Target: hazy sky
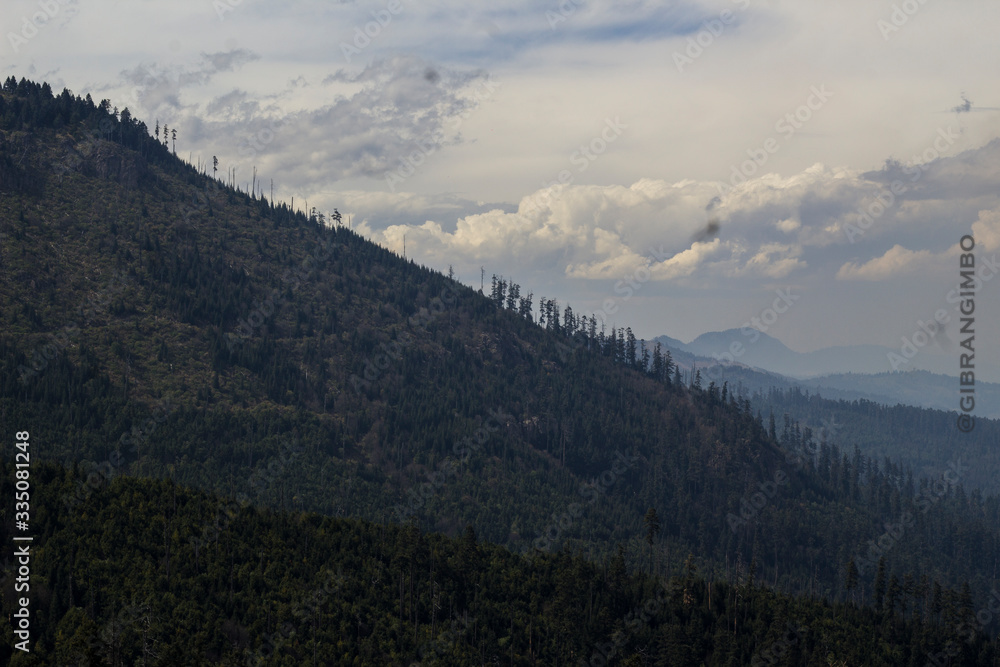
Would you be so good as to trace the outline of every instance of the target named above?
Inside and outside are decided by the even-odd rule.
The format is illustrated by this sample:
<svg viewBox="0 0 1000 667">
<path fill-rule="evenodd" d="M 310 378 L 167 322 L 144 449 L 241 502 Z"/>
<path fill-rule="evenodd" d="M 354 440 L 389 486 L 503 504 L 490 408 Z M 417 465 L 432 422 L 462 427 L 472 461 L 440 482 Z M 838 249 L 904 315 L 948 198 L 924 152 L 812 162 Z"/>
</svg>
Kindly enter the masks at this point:
<svg viewBox="0 0 1000 667">
<path fill-rule="evenodd" d="M 0 10 L 2 76 L 29 77 L 128 108 L 152 127 L 156 121 L 178 130 L 177 154 L 193 161 L 220 158 L 220 172 L 237 165 L 237 181 L 249 181 L 253 166 L 282 199 L 344 213 L 372 240 L 401 252 L 405 232 L 407 255 L 478 286 L 480 269 L 510 277 L 527 290 L 631 326 L 640 337 L 667 334 L 687 341 L 703 331 L 737 327 L 772 306 L 779 288 L 799 297 L 767 329 L 795 350 L 863 342 L 898 347 L 940 308 L 958 318 L 946 296 L 958 281 L 958 239 L 974 232 L 979 263 L 1000 251 L 1000 139 L 1000 3 L 982 0 L 796 2 L 496 1 L 475 6 L 454 0 L 349 2 L 234 0 L 5 2 Z M 999 365 L 1000 279 L 981 284 L 977 310 L 977 359 Z M 859 208 L 876 212 L 870 221 L 859 221 Z M 710 219 L 718 220 L 718 235 L 705 232 Z"/>
</svg>

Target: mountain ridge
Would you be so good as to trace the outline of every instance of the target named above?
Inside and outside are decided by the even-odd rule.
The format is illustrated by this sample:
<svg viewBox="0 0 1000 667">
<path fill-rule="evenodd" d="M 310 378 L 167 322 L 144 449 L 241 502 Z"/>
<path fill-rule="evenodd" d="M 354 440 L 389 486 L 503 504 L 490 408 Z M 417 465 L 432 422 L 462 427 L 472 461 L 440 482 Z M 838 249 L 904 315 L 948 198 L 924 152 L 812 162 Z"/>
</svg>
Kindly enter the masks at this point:
<svg viewBox="0 0 1000 667">
<path fill-rule="evenodd" d="M 899 352 L 878 346 L 835 346 L 801 354 L 788 348 L 778 339 L 756 330 L 731 329 L 719 332 L 706 332 L 687 344 L 666 336 L 654 338 L 651 342 L 659 342 L 669 349 L 693 356 L 686 362 L 703 367 L 736 364 L 776 374 L 803 387 L 850 392 L 857 398 L 865 398 L 890 405 L 899 402 L 904 404 L 943 410 L 958 410 L 958 376 L 921 369 L 873 371 L 874 361 L 881 359 L 888 366 L 887 355 Z M 983 380 L 981 373 L 977 375 L 978 412 L 981 417 L 1000 418 L 1000 384 Z M 936 360 L 934 366 L 945 364 L 954 365 L 955 359 Z"/>
<path fill-rule="evenodd" d="M 869 344 L 831 346 L 808 352 L 793 351 L 775 337 L 752 327 L 706 332 L 687 343 L 663 335 L 650 339 L 666 346 L 703 357 L 724 361 L 736 361 L 798 379 L 808 379 L 815 376 L 845 373 L 907 372 L 911 370 L 923 370 L 946 375 L 953 371 L 957 380 L 957 362 L 955 358 L 915 347 L 916 354 L 905 355 L 901 349 Z M 985 365 L 979 373 L 984 376 L 1000 377 L 997 368 Z"/>
<path fill-rule="evenodd" d="M 30 189 L 10 185 L 0 198 L 0 230 L 3 234 L 0 306 L 6 327 L 0 335 L 0 423 L 9 430 L 32 426 L 42 459 L 79 466 L 88 474 L 166 479 L 287 512 L 314 511 L 382 524 L 417 490 L 422 501 L 407 520 L 419 529 L 456 536 L 472 525 L 479 538 L 546 558 L 537 539 L 558 530 L 550 551 L 608 558 L 621 546 L 633 569 L 667 576 L 684 571 L 686 554 L 696 554 L 707 578 L 729 579 L 733 562 L 758 566 L 772 588 L 843 601 L 856 594 L 843 577 L 848 563 L 868 552 L 864 545 L 915 505 L 937 478 L 830 445 L 800 423 L 771 424 L 726 386 L 684 383 L 670 358 L 620 329 L 596 333 L 593 321 L 543 299 L 539 315 L 520 307 L 520 287 L 499 278 L 486 296 L 364 240 L 352 231 L 219 183 L 176 158 L 146 135 L 144 126 L 66 94 L 51 99 L 23 81 L 0 95 L 0 132 L 31 147 L 20 162 L 1 152 L 18 170 L 38 176 Z M 888 571 L 987 592 L 995 581 L 988 566 L 1000 553 L 1000 502 L 951 482 L 886 556 Z M 68 152 L 145 159 L 149 172 L 134 182 L 111 169 L 88 169 L 85 160 L 62 172 Z M 780 471 L 786 481 L 760 507 L 746 508 Z M 864 572 L 857 595 L 867 601 L 875 574 Z M 616 451 L 642 463 L 614 472 Z M 952 563 L 951 544 L 961 544 L 968 557 Z M 108 130 L 96 138 L 89 129 L 107 120 Z M 155 402 L 168 401 L 172 407 L 155 416 Z M 650 510 L 658 517 L 657 530 L 648 534 Z M 65 346 L 57 335 L 77 323 Z M 456 294 L 451 305 L 440 297 L 446 288 Z M 46 363 L 35 370 L 35 350 Z"/>
</svg>

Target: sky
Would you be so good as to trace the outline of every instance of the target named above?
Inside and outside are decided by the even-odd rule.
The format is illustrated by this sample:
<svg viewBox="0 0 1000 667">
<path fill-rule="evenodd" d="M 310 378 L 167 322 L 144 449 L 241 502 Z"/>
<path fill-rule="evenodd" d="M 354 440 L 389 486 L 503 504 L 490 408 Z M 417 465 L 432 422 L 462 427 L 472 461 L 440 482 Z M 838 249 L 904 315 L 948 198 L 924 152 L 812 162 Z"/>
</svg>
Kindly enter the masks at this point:
<svg viewBox="0 0 1000 667">
<path fill-rule="evenodd" d="M 196 164 L 219 157 L 220 175 L 235 167 L 237 182 L 248 187 L 253 168 L 278 199 L 327 212 L 337 209 L 367 238 L 406 256 L 478 288 L 481 268 L 514 281 L 529 291 L 649 338 L 665 334 L 687 342 L 703 332 L 740 327 L 757 317 L 765 331 L 799 352 L 839 345 L 876 344 L 900 350 L 940 312 L 949 345 L 922 345 L 913 360 L 948 349 L 959 372 L 957 289 L 963 236 L 972 235 L 977 269 L 975 361 L 1000 367 L 1000 284 L 989 264 L 1000 249 L 1000 48 L 991 26 L 1000 25 L 1000 2 L 846 0 L 841 2 L 738 0 L 691 2 L 556 0 L 322 2 L 318 0 L 130 0 L 5 0 L 0 11 L 0 75 L 41 81 L 130 110 L 133 116 L 177 130 L 177 155 Z"/>
</svg>

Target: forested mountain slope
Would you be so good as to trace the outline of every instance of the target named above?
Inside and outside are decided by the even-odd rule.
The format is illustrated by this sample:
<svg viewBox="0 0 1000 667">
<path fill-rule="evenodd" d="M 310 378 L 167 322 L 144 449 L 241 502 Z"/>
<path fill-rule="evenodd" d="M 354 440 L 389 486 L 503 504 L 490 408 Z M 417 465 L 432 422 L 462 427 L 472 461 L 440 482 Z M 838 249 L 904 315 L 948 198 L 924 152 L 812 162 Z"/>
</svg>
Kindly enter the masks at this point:
<svg viewBox="0 0 1000 667">
<path fill-rule="evenodd" d="M 382 521 L 402 521 L 455 536 L 472 524 L 480 537 L 522 553 L 568 549 L 600 558 L 622 547 L 636 570 L 675 574 L 692 553 L 707 577 L 732 579 L 738 563 L 755 565 L 761 581 L 783 589 L 836 599 L 872 600 L 877 557 L 884 555 L 892 572 L 958 587 L 967 582 L 977 605 L 996 583 L 1000 558 L 1000 503 L 964 488 L 963 468 L 912 481 L 904 470 L 820 444 L 808 427 L 763 424 L 748 401 L 737 401 L 727 387 L 679 384 L 668 358 L 637 346 L 630 331 L 597 331 L 593 321 L 545 299 L 537 309 L 507 280 L 486 296 L 368 242 L 349 230 L 260 197 L 225 187 L 170 154 L 139 121 L 68 94 L 52 97 L 44 85 L 7 80 L 0 105 L 0 307 L 0 425 L 6 432 L 30 429 L 40 457 L 66 464 L 80 463 L 98 487 L 118 474 L 165 478 L 276 508 Z M 909 512 L 914 520 L 877 554 L 870 546 Z M 77 489 L 61 511 L 72 514 L 92 497 L 88 487 Z M 859 585 L 848 592 L 846 574 L 850 560 L 861 566 Z"/>
<path fill-rule="evenodd" d="M 629 558 L 618 553 L 595 564 L 559 553 L 529 560 L 478 539 L 471 527 L 455 539 L 420 534 L 415 528 L 325 517 L 311 513 L 262 510 L 163 481 L 117 478 L 65 513 L 61 500 L 85 481 L 81 474 L 49 464 L 35 465 L 35 508 L 32 588 L 35 633 L 29 653 L 14 650 L 11 623 L 3 623 L 0 662 L 17 667 L 32 665 L 284 665 L 291 666 L 346 665 L 650 665 L 675 667 L 753 665 L 919 665 L 951 655 L 961 665 L 996 665 L 1000 652 L 980 622 L 970 593 L 886 576 L 878 608 L 786 597 L 762 587 L 750 568 L 742 567 L 731 582 L 705 582 L 691 558 L 680 575 L 668 580 L 628 574 Z M 13 466 L 0 460 L 0 495 L 14 494 Z M 16 575 L 8 574 L 0 584 L 4 610 L 11 609 Z M 0 540 L 9 545 L 13 526 L 5 507 Z"/>
<path fill-rule="evenodd" d="M 693 368 L 700 371 L 704 382 L 726 383 L 738 399 L 749 398 L 752 409 L 766 417 L 772 413 L 781 421 L 786 414 L 802 426 L 809 426 L 817 436 L 851 453 L 856 445 L 863 456 L 882 461 L 887 458 L 901 466 L 912 469 L 915 477 L 934 477 L 956 460 L 975 463 L 962 480 L 967 490 L 976 489 L 992 496 L 1000 491 L 1000 420 L 982 417 L 989 410 L 990 396 L 988 390 L 979 397 L 985 407 L 977 411 L 974 428 L 967 433 L 957 429 L 958 412 L 903 404 L 885 395 L 863 395 L 856 391 L 814 386 L 813 381 L 794 380 L 737 364 L 722 365 L 681 352 L 674 357 L 687 383 Z M 855 376 L 857 386 L 864 386 L 864 379 L 879 380 L 884 376 Z M 922 372 L 900 374 L 920 380 Z"/>
<path fill-rule="evenodd" d="M 787 415 L 845 449 L 857 446 L 863 454 L 878 460 L 890 459 L 911 468 L 915 477 L 933 477 L 959 459 L 968 464 L 969 469 L 963 481 L 967 489 L 976 488 L 992 496 L 1000 491 L 1000 449 L 996 445 L 1000 440 L 1000 420 L 977 418 L 973 430 L 967 433 L 956 428 L 958 413 L 896 404 L 886 405 L 870 400 L 831 400 L 823 397 L 825 390 L 805 390 L 795 387 L 782 390 L 774 389 L 748 394 L 753 408 L 765 414 Z"/>
</svg>

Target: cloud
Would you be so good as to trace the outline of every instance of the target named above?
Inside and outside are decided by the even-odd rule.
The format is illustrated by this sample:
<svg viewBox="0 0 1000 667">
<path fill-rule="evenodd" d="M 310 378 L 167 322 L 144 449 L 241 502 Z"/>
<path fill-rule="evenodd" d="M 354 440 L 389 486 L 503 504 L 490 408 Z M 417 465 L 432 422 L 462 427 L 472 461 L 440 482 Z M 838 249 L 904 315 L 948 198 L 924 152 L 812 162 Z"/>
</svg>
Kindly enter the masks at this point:
<svg viewBox="0 0 1000 667">
<path fill-rule="evenodd" d="M 485 71 L 444 67 L 415 56 L 398 56 L 374 60 L 360 69 L 338 69 L 325 75 L 316 87 L 304 75 L 287 81 L 285 88 L 261 96 L 236 87 L 200 103 L 196 90 L 224 72 L 234 71 L 258 59 L 256 54 L 241 48 L 226 52 L 202 54 L 194 65 L 180 66 L 139 65 L 122 73 L 123 83 L 133 86 L 133 95 L 154 117 L 163 120 L 180 116 L 169 125 L 179 127 L 185 141 L 202 148 L 206 156 L 219 155 L 220 163 L 237 169 L 237 183 L 257 166 L 258 175 L 280 174 L 285 191 L 309 193 L 338 181 L 362 177 L 387 182 L 389 173 L 401 182 L 421 164 L 437 157 L 447 147 L 463 143 L 462 122 L 501 86 Z M 302 90 L 315 87 L 322 103 L 293 112 Z"/>
<path fill-rule="evenodd" d="M 665 3 L 648 0 L 569 0 L 541 3 L 530 0 L 510 0 L 484 6 L 472 14 L 466 6 L 421 11 L 406 4 L 408 15 L 420 15 L 419 21 L 426 25 L 434 23 L 438 29 L 448 26 L 448 40 L 430 40 L 414 31 L 400 37 L 397 43 L 419 48 L 439 59 L 460 59 L 466 62 L 496 63 L 526 58 L 542 49 L 557 47 L 585 47 L 593 45 L 656 42 L 692 34 L 701 29 L 706 21 L 718 16 L 720 11 L 695 2 L 677 2 Z M 371 21 L 371 16 L 358 15 L 357 21 Z M 730 30 L 734 30 L 741 20 L 734 18 Z"/>
<path fill-rule="evenodd" d="M 647 266 L 654 280 L 674 280 L 692 277 L 700 271 L 718 276 L 780 278 L 808 265 L 801 259 L 802 245 L 787 242 L 788 231 L 774 231 L 774 239 L 762 239 L 748 219 L 733 227 L 725 226 L 721 237 L 707 239 L 695 233 L 705 230 L 705 207 L 718 193 L 713 184 L 690 181 L 671 183 L 643 178 L 630 186 L 551 186 L 524 198 L 515 211 L 496 209 L 458 219 L 454 231 L 448 232 L 436 221 L 408 227 L 408 245 L 431 259 L 459 256 L 482 262 L 487 259 L 557 267 L 568 277 L 576 279 L 607 279 L 633 273 L 638 267 Z M 398 224 L 381 232 L 372 229 L 373 238 L 395 239 L 404 231 Z M 732 213 L 735 199 L 724 200 L 717 210 Z M 772 209 L 774 201 L 757 201 L 757 208 Z M 782 192 L 773 181 L 767 191 L 773 194 Z"/>
<path fill-rule="evenodd" d="M 857 280 L 878 281 L 902 276 L 915 270 L 922 264 L 926 264 L 932 257 L 932 253 L 926 250 L 916 251 L 909 250 L 900 245 L 895 245 L 883 255 L 867 262 L 860 266 L 853 262 L 845 263 L 836 274 L 838 280 Z"/>
<path fill-rule="evenodd" d="M 336 196 L 337 206 L 345 217 L 352 216 L 356 229 L 365 236 L 381 234 L 390 228 L 397 227 L 404 230 L 414 225 L 414 220 L 435 220 L 445 230 L 451 232 L 455 230 L 457 221 L 466 217 L 498 210 L 502 213 L 516 209 L 512 206 L 494 202 L 483 202 L 471 201 L 454 194 L 420 194 L 409 192 L 388 193 L 359 190 L 339 191 Z"/>
<path fill-rule="evenodd" d="M 236 48 L 226 52 L 218 52 L 210 54 L 202 54 L 203 66 L 201 70 L 201 74 L 206 80 L 217 73 L 233 71 L 252 61 L 259 60 L 260 56 L 246 49 L 240 49 Z"/>
<path fill-rule="evenodd" d="M 996 195 L 996 185 L 1000 179 L 1000 139 L 994 139 L 981 146 L 965 150 L 952 155 L 942 153 L 934 144 L 947 150 L 947 139 L 957 140 L 961 133 L 959 128 L 947 123 L 929 136 L 927 149 L 913 154 L 905 163 L 895 159 L 888 159 L 881 170 L 865 172 L 862 177 L 887 187 L 894 181 L 900 181 L 907 189 L 906 198 L 912 200 L 991 198 Z"/>
<path fill-rule="evenodd" d="M 122 82 L 127 86 L 131 86 L 130 98 L 152 112 L 174 112 L 195 108 L 195 104 L 184 105 L 181 100 L 182 90 L 206 85 L 218 74 L 237 70 L 249 63 L 260 59 L 260 55 L 245 49 L 232 49 L 226 52 L 202 53 L 198 61 L 192 66 L 175 65 L 171 66 L 163 66 L 155 64 L 141 64 L 121 72 Z"/>
<path fill-rule="evenodd" d="M 972 226 L 973 237 L 975 238 L 977 248 L 985 251 L 990 252 L 1000 249 L 1000 209 L 986 210 L 979 212 L 977 220 Z"/>
<path fill-rule="evenodd" d="M 670 280 L 691 276 L 699 267 L 704 265 L 708 260 L 717 255 L 722 248 L 722 244 L 719 239 L 715 239 L 706 243 L 695 242 L 692 246 L 657 264 L 653 264 L 651 273 L 654 279 L 663 280 Z"/>
<path fill-rule="evenodd" d="M 331 101 L 318 108 L 283 117 L 258 117 L 248 122 L 237 135 L 238 152 L 244 163 L 255 159 L 265 172 L 281 173 L 285 182 L 302 186 L 364 176 L 387 181 L 387 173 L 399 177 L 394 182 L 404 181 L 415 169 L 447 147 L 462 143 L 461 122 L 497 85 L 484 70 L 466 71 L 431 65 L 419 57 L 399 56 L 374 61 L 357 72 L 339 70 L 327 76 L 322 82 L 330 91 Z M 226 132 L 226 126 L 214 124 L 205 129 L 218 135 Z M 259 136 L 261 132 L 275 135 L 266 146 Z M 281 126 L 269 133 L 266 128 L 275 125 Z M 431 69 L 437 76 L 426 77 Z"/>
<path fill-rule="evenodd" d="M 814 165 L 789 177 L 765 173 L 720 194 L 718 184 L 687 179 L 676 183 L 645 178 L 630 185 L 556 185 L 541 189 L 521 199 L 516 209 L 497 207 L 455 217 L 442 208 L 419 224 L 395 223 L 380 229 L 375 216 L 365 228 L 376 242 L 397 243 L 406 233 L 408 250 L 435 266 L 461 258 L 471 265 L 489 261 L 495 265 L 561 273 L 569 280 L 618 280 L 646 266 L 652 280 L 686 285 L 698 289 L 716 289 L 737 281 L 740 285 L 766 284 L 808 276 L 845 281 L 877 281 L 891 279 L 926 265 L 940 265 L 955 242 L 955 226 L 941 226 L 942 217 L 971 227 L 984 249 L 1000 248 L 1000 201 L 995 188 L 986 208 L 970 209 L 968 202 L 926 198 L 926 190 L 939 188 L 937 180 L 952 180 L 987 160 L 998 147 L 992 142 L 982 148 L 939 159 L 920 177 L 925 189 L 902 192 L 856 239 L 846 232 L 886 188 L 884 171 L 870 172 Z M 716 237 L 708 237 L 703 233 L 710 215 L 719 220 Z M 900 239 L 887 245 L 886 237 Z"/>
<path fill-rule="evenodd" d="M 239 3 L 220 20 L 210 2 L 130 3 L 91 0 L 40 33 L 2 65 L 5 75 L 26 76 L 126 107 L 152 127 L 157 119 L 178 131 L 178 154 L 204 163 L 220 157 L 220 175 L 235 167 L 241 188 L 253 172 L 274 183 L 276 197 L 350 215 L 357 230 L 398 251 L 405 234 L 408 255 L 440 270 L 452 264 L 478 285 L 480 265 L 565 300 L 601 302 L 622 277 L 648 266 L 651 279 L 622 310 L 622 319 L 653 334 L 664 333 L 666 311 L 675 337 L 740 323 L 756 297 L 791 283 L 810 295 L 786 322 L 790 345 L 840 344 L 845 333 L 883 343 L 892 317 L 923 304 L 921 288 L 953 280 L 956 240 L 972 230 L 985 253 L 1000 248 L 1000 157 L 995 96 L 997 42 L 986 31 L 968 32 L 969 12 L 947 3 L 908 22 L 887 45 L 875 25 L 889 10 L 858 0 L 834 3 L 755 3 L 744 0 L 507 0 L 478 4 L 409 0 L 349 63 L 341 46 L 367 27 L 386 1 Z M 570 155 L 608 118 L 618 117 L 629 127 L 620 140 L 567 186 L 538 187 L 575 166 Z M 836 95 L 791 137 L 774 124 L 804 103 L 812 85 L 825 85 Z M 781 145 L 747 182 L 720 193 L 718 186 L 770 137 Z M 926 264 L 928 270 L 892 284 L 894 309 L 858 306 L 870 284 Z M 851 241 L 846 232 L 897 178 L 906 188 Z M 983 26 L 1000 20 L 1000 3 L 978 3 L 975 17 Z M 710 40 L 701 31 L 726 8 L 736 19 Z M 27 4 L 13 3 L 1 10 L 5 24 L 19 25 Z M 670 56 L 689 49 L 703 52 L 680 73 Z M 943 68 L 929 42 L 954 56 Z M 487 66 L 503 88 L 487 91 Z M 389 184 L 385 176 L 402 170 L 413 175 Z M 704 232 L 717 217 L 717 234 Z"/>
<path fill-rule="evenodd" d="M 733 262 L 733 266 L 726 271 L 727 276 L 733 278 L 755 278 L 762 277 L 774 279 L 785 278 L 794 271 L 807 268 L 807 263 L 798 257 L 802 252 L 802 247 L 796 244 L 767 243 L 758 248 L 751 258 L 742 263 Z M 738 257 L 734 252 L 734 260 Z"/>
</svg>

